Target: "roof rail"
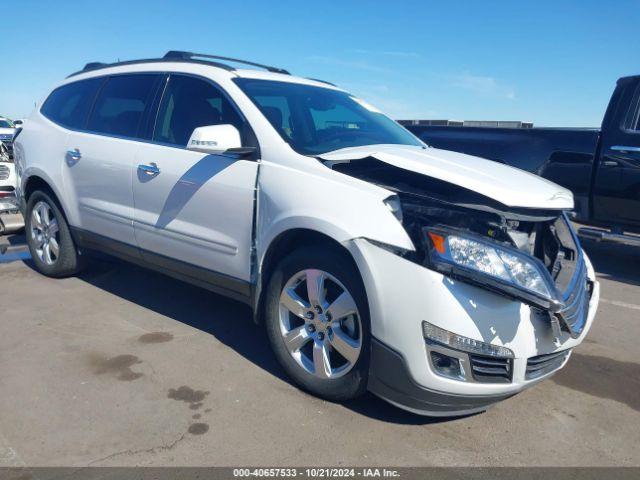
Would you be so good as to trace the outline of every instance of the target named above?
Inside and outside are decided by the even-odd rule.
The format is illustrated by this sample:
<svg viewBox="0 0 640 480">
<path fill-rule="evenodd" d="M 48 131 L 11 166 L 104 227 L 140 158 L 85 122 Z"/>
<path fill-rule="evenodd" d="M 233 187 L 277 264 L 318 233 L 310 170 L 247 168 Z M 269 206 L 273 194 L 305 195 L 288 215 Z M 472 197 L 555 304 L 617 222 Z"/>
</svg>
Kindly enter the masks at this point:
<svg viewBox="0 0 640 480">
<path fill-rule="evenodd" d="M 82 71 L 87 71 L 106 67 L 108 64 L 100 62 L 90 62 L 85 65 Z"/>
<path fill-rule="evenodd" d="M 67 78 L 87 72 L 104 68 L 129 65 L 144 63 L 158 63 L 170 61 L 177 62 L 199 63 L 224 69 L 228 71 L 232 71 L 236 69 L 224 63 L 212 61 L 206 59 L 220 60 L 224 60 L 263 68 L 271 72 L 285 74 L 289 75 L 289 72 L 283 69 L 268 66 L 256 63 L 233 58 L 188 52 L 180 51 L 169 51 L 161 58 L 142 59 L 125 61 L 111 63 L 93 62 L 87 63 L 82 70 L 70 74 Z"/>
<path fill-rule="evenodd" d="M 328 81 L 323 80 L 309 77 L 305 77 L 309 80 L 310 80 L 326 84 L 336 87 L 336 85 L 335 84 Z"/>
<path fill-rule="evenodd" d="M 146 63 L 164 63 L 169 61 L 163 58 L 153 58 L 151 59 L 142 59 L 125 61 L 110 63 L 93 62 L 86 64 L 84 68 L 67 76 L 69 78 L 84 73 L 105 68 Z M 216 62 L 201 60 L 185 60 L 175 59 L 174 61 L 181 61 L 191 63 L 197 63 L 217 67 L 229 71 L 233 71 L 234 69 L 228 65 Z"/>
<path fill-rule="evenodd" d="M 181 51 L 169 51 L 162 57 L 166 60 L 172 60 L 176 59 L 185 60 L 192 60 L 195 58 L 201 58 L 219 60 L 227 61 L 263 68 L 270 72 L 290 75 L 290 74 L 287 70 L 280 68 L 265 65 L 257 63 L 234 58 L 221 56 Z"/>
</svg>

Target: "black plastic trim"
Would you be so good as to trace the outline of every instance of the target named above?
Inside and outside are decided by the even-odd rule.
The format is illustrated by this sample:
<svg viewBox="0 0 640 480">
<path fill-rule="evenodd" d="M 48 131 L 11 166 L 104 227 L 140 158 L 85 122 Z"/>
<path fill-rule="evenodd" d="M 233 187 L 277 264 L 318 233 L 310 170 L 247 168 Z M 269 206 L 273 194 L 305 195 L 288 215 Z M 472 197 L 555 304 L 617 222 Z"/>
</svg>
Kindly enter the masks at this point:
<svg viewBox="0 0 640 480">
<path fill-rule="evenodd" d="M 75 242 L 82 249 L 93 250 L 105 253 L 146 268 L 154 270 L 172 277 L 242 302 L 252 306 L 252 283 L 222 273 L 206 269 L 153 252 L 91 232 L 75 227 L 71 227 L 71 232 Z"/>
<path fill-rule="evenodd" d="M 371 348 L 371 356 L 368 389 L 373 393 L 387 400 L 417 413 L 436 416 L 453 415 L 463 415 L 484 410 L 493 404 L 515 395 L 515 393 L 496 395 L 459 395 L 431 390 L 416 384 L 409 372 L 404 359 L 402 355 L 373 337 Z"/>
</svg>

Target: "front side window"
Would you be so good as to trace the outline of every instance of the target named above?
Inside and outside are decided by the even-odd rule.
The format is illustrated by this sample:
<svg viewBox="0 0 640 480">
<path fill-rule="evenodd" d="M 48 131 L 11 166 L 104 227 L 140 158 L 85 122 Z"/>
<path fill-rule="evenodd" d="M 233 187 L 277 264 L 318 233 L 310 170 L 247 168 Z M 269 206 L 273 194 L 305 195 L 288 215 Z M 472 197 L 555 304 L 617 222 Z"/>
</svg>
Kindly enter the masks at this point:
<svg viewBox="0 0 640 480">
<path fill-rule="evenodd" d="M 92 78 L 61 86 L 51 93 L 41 108 L 41 113 L 50 120 L 62 126 L 77 129 L 84 129 L 88 115 L 96 93 L 105 78 Z"/>
<path fill-rule="evenodd" d="M 13 128 L 14 126 L 10 121 L 2 119 L 0 119 L 0 128 Z"/>
<path fill-rule="evenodd" d="M 232 124 L 242 133 L 243 127 L 243 121 L 234 107 L 218 88 L 206 81 L 192 77 L 180 75 L 172 75 L 164 93 L 156 121 L 153 140 L 167 144 L 185 147 L 195 128 L 205 126 L 225 124 Z"/>
<path fill-rule="evenodd" d="M 415 136 L 373 107 L 345 92 L 332 89 L 293 83 L 239 78 L 234 80 L 259 109 L 284 140 L 299 153 L 306 155 L 317 155 L 344 148 L 380 144 L 395 144 L 417 146 L 423 145 Z"/>
<path fill-rule="evenodd" d="M 151 102 L 154 91 L 154 85 L 159 76 L 152 74 L 137 74 L 135 75 L 125 75 L 110 77 L 100 92 L 93 108 L 87 127 L 90 131 L 107 134 L 135 138 L 146 107 Z"/>
</svg>

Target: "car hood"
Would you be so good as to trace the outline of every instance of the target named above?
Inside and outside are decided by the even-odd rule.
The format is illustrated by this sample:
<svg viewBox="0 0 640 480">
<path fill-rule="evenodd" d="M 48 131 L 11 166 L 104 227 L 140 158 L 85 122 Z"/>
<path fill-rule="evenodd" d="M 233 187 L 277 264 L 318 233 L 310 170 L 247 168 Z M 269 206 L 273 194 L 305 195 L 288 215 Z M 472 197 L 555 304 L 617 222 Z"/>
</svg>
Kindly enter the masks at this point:
<svg viewBox="0 0 640 480">
<path fill-rule="evenodd" d="M 12 135 L 15 133 L 15 129 L 13 128 L 0 128 L 0 135 Z"/>
<path fill-rule="evenodd" d="M 346 148 L 323 154 L 318 157 L 323 160 L 336 163 L 348 162 L 371 157 L 393 166 L 453 184 L 478 193 L 510 207 L 545 209 L 572 209 L 574 205 L 573 196 L 570 191 L 552 182 L 522 170 L 493 161 L 456 152 L 438 149 L 398 145 L 373 145 L 369 146 Z"/>
</svg>

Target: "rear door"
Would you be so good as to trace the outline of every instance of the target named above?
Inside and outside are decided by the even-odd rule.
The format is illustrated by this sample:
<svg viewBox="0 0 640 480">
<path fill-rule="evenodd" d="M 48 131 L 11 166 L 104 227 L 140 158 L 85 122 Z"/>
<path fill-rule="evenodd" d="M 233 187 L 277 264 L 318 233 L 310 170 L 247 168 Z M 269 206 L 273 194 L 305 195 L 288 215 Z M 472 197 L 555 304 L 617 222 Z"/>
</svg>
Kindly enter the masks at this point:
<svg viewBox="0 0 640 480">
<path fill-rule="evenodd" d="M 71 131 L 67 141 L 67 155 L 68 187 L 74 189 L 80 220 L 80 226 L 83 230 L 135 247 L 133 224 L 133 197 L 132 182 L 135 154 L 140 144 L 138 134 L 160 79 L 160 74 L 138 74 L 115 75 L 104 79 L 85 127 L 81 130 Z"/>
<path fill-rule="evenodd" d="M 150 143 L 142 144 L 136 156 L 137 170 L 134 174 L 133 183 L 135 206 L 135 234 L 145 260 L 193 277 L 214 283 L 222 279 L 232 277 L 246 282 L 250 280 L 250 267 L 255 186 L 258 166 L 257 161 L 196 152 L 185 149 L 195 127 L 222 124 L 233 124 L 241 133 L 251 131 L 236 107 L 223 91 L 207 79 L 172 73 L 163 93 Z M 227 287 L 235 289 L 233 280 Z"/>
<path fill-rule="evenodd" d="M 619 95 L 615 110 L 607 113 L 608 118 L 603 128 L 600 159 L 597 167 L 593 193 L 594 216 L 596 220 L 608 223 L 617 223 L 631 225 L 640 225 L 640 82 L 636 79 L 619 85 L 617 94 Z"/>
</svg>

